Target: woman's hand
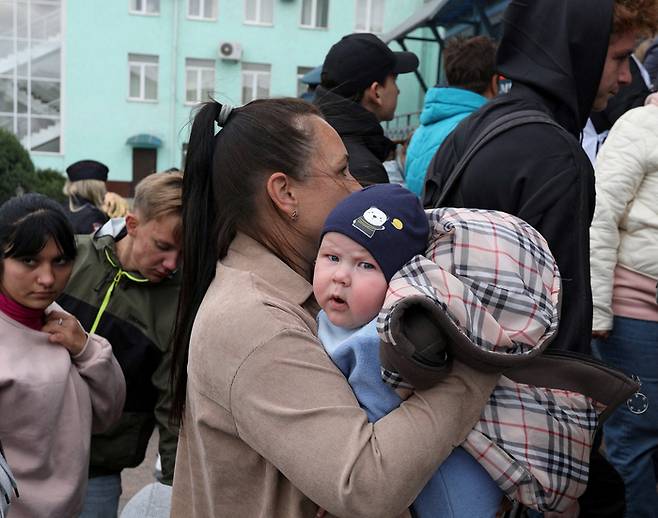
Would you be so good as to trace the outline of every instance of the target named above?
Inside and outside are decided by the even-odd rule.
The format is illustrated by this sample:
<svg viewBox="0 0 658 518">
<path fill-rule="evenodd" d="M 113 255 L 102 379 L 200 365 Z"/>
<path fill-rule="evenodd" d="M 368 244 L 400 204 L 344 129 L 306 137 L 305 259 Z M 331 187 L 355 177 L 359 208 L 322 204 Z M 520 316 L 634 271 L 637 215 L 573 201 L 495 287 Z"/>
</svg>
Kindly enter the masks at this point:
<svg viewBox="0 0 658 518">
<path fill-rule="evenodd" d="M 87 341 L 88 336 L 76 318 L 67 313 L 59 311 L 51 311 L 46 318 L 46 322 L 42 328 L 42 332 L 49 333 L 49 342 L 61 345 L 67 349 L 72 356 L 79 354 L 83 349 Z"/>
</svg>

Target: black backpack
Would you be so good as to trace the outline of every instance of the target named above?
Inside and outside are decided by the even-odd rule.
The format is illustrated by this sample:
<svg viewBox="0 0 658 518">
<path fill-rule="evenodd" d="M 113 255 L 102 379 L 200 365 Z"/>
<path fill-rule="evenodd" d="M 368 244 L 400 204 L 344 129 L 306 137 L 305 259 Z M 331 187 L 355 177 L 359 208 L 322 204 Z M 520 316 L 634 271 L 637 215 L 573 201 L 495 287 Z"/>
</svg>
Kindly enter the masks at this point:
<svg viewBox="0 0 658 518">
<path fill-rule="evenodd" d="M 502 133 L 512 128 L 527 124 L 538 123 L 549 124 L 563 131 L 567 131 L 544 112 L 537 110 L 521 110 L 506 114 L 485 127 L 482 131 L 471 143 L 448 177 L 443 183 L 441 190 L 437 198 L 432 194 L 431 204 L 424 203 L 433 207 L 442 207 L 445 201 L 452 192 L 468 164 L 473 157 L 483 146 Z M 464 206 L 461 196 L 458 192 L 452 206 Z M 438 151 L 429 165 L 428 172 L 434 172 Z"/>
</svg>

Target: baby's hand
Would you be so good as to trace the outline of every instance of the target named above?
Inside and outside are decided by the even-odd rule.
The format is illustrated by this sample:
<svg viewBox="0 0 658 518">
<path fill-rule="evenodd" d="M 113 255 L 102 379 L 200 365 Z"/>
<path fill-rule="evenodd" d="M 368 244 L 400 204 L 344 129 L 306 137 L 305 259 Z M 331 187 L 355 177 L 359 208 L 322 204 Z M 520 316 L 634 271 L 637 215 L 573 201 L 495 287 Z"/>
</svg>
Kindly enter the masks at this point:
<svg viewBox="0 0 658 518">
<path fill-rule="evenodd" d="M 88 336 L 77 319 L 68 313 L 57 311 L 53 311 L 47 315 L 47 321 L 42 328 L 42 332 L 49 333 L 49 342 L 60 345 L 67 349 L 72 356 L 79 354 L 83 349 L 87 341 Z"/>
</svg>

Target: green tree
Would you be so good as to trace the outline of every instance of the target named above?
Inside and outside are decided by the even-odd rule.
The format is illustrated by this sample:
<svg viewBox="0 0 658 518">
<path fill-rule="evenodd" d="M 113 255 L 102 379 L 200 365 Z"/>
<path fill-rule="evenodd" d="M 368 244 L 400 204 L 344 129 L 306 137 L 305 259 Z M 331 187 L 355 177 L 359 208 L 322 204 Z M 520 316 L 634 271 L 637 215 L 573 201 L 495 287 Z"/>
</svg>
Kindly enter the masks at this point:
<svg viewBox="0 0 658 518">
<path fill-rule="evenodd" d="M 36 175 L 34 166 L 27 151 L 23 147 L 13 133 L 0 128 L 0 204 L 17 194 L 31 190 L 36 181 Z"/>
<path fill-rule="evenodd" d="M 48 168 L 44 169 L 36 169 L 35 181 L 29 190 L 41 193 L 51 198 L 60 202 L 65 202 L 67 198 L 63 191 L 63 187 L 67 178 L 62 173 L 53 169 Z"/>
<path fill-rule="evenodd" d="M 38 192 L 63 203 L 67 199 L 63 192 L 63 187 L 66 179 L 63 174 L 53 169 L 41 169 L 36 171 L 28 152 L 21 144 L 14 134 L 0 128 L 0 204 L 18 194 L 25 192 Z"/>
</svg>

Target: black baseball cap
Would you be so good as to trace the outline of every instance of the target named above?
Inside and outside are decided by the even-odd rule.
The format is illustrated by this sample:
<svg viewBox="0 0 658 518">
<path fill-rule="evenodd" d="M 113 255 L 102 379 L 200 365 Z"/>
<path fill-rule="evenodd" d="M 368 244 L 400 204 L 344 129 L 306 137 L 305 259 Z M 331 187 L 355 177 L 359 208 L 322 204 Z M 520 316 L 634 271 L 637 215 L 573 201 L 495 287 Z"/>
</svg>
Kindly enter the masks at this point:
<svg viewBox="0 0 658 518">
<path fill-rule="evenodd" d="M 348 97 L 363 91 L 375 81 L 381 81 L 390 74 L 400 74 L 412 72 L 418 68 L 419 60 L 413 52 L 393 52 L 383 41 L 373 34 L 367 33 L 357 33 L 345 36 L 338 42 L 331 47 L 324 61 L 322 72 L 322 85 L 340 95 Z"/>
</svg>

